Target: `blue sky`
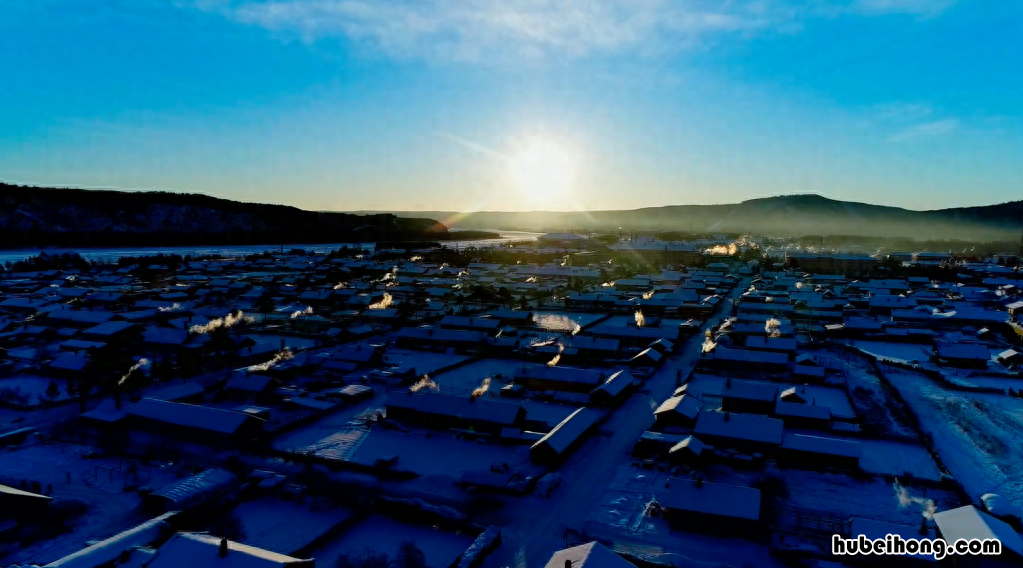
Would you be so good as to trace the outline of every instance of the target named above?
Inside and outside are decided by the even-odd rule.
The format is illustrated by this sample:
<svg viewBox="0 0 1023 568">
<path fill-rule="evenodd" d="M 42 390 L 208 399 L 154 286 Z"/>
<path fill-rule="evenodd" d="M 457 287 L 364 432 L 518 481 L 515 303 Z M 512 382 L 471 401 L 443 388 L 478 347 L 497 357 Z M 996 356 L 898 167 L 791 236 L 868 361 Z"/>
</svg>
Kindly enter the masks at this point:
<svg viewBox="0 0 1023 568">
<path fill-rule="evenodd" d="M 722 203 L 786 193 L 818 193 L 829 197 L 923 209 L 1003 202 L 1023 198 L 1023 2 L 1007 0 L 36 0 L 10 3 L 0 11 L 0 179 L 30 184 L 197 191 L 240 200 L 290 204 L 309 209 L 515 210 L 632 208 L 670 204 Z"/>
</svg>

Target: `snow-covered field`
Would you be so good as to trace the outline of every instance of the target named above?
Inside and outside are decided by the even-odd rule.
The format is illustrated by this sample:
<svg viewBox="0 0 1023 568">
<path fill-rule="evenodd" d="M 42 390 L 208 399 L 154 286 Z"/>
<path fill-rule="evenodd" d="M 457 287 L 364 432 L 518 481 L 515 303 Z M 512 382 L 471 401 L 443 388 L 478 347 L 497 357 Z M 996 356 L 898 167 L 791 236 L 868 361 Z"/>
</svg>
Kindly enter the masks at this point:
<svg viewBox="0 0 1023 568">
<path fill-rule="evenodd" d="M 51 382 L 55 382 L 59 390 L 58 396 L 54 400 L 64 400 L 68 398 L 66 381 L 57 380 L 55 381 L 51 378 L 28 374 L 20 374 L 8 378 L 0 379 L 0 390 L 9 389 L 26 397 L 24 405 L 34 405 L 51 399 L 44 394 Z"/>
<path fill-rule="evenodd" d="M 844 369 L 848 392 L 852 403 L 864 424 L 870 426 L 881 433 L 903 436 L 916 436 L 916 433 L 900 403 L 892 397 L 886 386 L 876 374 L 870 364 L 861 356 L 839 351 L 833 352 L 819 352 L 814 355 L 825 365 Z"/>
<path fill-rule="evenodd" d="M 937 465 L 925 446 L 917 444 L 887 440 L 877 440 L 861 439 L 863 454 L 859 464 L 865 471 L 878 474 L 902 477 L 908 472 L 914 478 L 935 481 L 940 480 L 941 473 Z"/>
<path fill-rule="evenodd" d="M 24 444 L 16 448 L 0 452 L 0 483 L 18 487 L 22 480 L 39 481 L 45 491 L 52 484 L 52 498 L 78 500 L 88 506 L 88 511 L 73 522 L 72 530 L 53 539 L 31 544 L 20 550 L 15 549 L 3 560 L 4 564 L 22 561 L 32 561 L 42 565 L 84 548 L 86 541 L 106 538 L 148 519 L 139 509 L 140 499 L 136 492 L 125 492 L 123 478 L 112 478 L 103 472 L 97 477 L 97 466 L 109 460 L 88 460 L 82 457 L 92 448 L 63 444 Z M 148 485 L 157 489 L 178 479 L 174 474 L 153 466 L 148 473 L 140 472 L 138 485 Z M 66 481 L 69 473 L 71 481 Z"/>
<path fill-rule="evenodd" d="M 733 470 L 727 466 L 718 466 L 711 469 L 708 479 L 712 481 L 744 486 L 753 486 L 759 477 L 776 476 L 784 480 L 788 495 L 783 501 L 784 506 L 841 520 L 857 517 L 904 524 L 914 526 L 919 524 L 924 509 L 921 503 L 900 501 L 900 489 L 885 480 L 874 478 L 857 478 L 840 473 L 784 468 L 767 468 L 762 472 Z M 908 488 L 910 495 L 939 501 L 941 509 L 950 508 L 959 501 L 954 493 L 937 489 Z"/>
<path fill-rule="evenodd" d="M 622 466 L 616 472 L 615 477 L 608 490 L 586 517 L 584 529 L 587 538 L 616 541 L 615 548 L 639 554 L 649 553 L 653 550 L 680 555 L 673 563 L 677 566 L 711 567 L 784 566 L 781 562 L 769 556 L 767 545 L 744 539 L 717 537 L 713 535 L 674 531 L 663 518 L 643 515 L 651 501 L 665 502 L 669 493 L 667 473 Z M 729 554 L 722 554 L 721 550 L 727 550 Z"/>
<path fill-rule="evenodd" d="M 411 540 L 424 554 L 427 566 L 431 568 L 447 568 L 465 551 L 475 538 L 469 535 L 442 531 L 427 527 L 401 523 L 386 516 L 374 515 L 313 550 L 310 555 L 317 559 L 316 566 L 331 567 L 339 555 L 346 554 L 360 555 L 368 549 L 394 556 L 403 541 Z"/>
<path fill-rule="evenodd" d="M 1017 506 L 1023 505 L 1023 472 L 1019 464 L 1023 463 L 1023 450 L 1019 442 L 1023 437 L 1023 400 L 1002 395 L 974 393 L 946 390 L 921 374 L 888 367 L 885 375 L 899 391 L 919 418 L 923 429 L 931 435 L 936 449 L 943 463 L 976 502 L 983 493 L 993 492 L 1001 495 Z"/>
</svg>

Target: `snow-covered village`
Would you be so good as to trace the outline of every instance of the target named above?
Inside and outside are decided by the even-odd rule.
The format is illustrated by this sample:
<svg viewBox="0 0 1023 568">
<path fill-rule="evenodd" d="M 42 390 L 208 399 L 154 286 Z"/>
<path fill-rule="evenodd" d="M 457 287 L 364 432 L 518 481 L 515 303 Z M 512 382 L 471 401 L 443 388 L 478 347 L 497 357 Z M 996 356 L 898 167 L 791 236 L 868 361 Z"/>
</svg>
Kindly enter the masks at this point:
<svg viewBox="0 0 1023 568">
<path fill-rule="evenodd" d="M 528 242 L 506 242 L 484 248 L 372 245 L 311 250 L 282 248 L 242 256 L 166 254 L 91 261 L 74 254 L 42 254 L 8 265 L 0 282 L 0 566 L 66 568 L 252 566 L 479 568 L 745 567 L 934 564 L 933 555 L 833 556 L 832 535 L 1001 540 L 1001 555 L 945 558 L 960 565 L 1019 565 L 1023 560 L 1020 509 L 1023 504 L 1023 325 L 1023 282 L 1005 258 L 965 259 L 942 253 L 851 254 L 724 235 L 681 243 L 634 236 L 550 233 Z"/>
</svg>

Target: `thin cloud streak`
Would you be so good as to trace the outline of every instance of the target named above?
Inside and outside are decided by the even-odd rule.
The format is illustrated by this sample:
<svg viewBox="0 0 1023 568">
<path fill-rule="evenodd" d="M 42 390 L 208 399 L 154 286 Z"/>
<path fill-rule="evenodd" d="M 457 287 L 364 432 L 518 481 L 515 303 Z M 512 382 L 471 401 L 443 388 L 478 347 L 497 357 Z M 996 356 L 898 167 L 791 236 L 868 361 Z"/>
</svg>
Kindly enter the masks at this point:
<svg viewBox="0 0 1023 568">
<path fill-rule="evenodd" d="M 911 14 L 932 17 L 952 5 L 954 0 L 760 0 L 725 2 L 706 0 L 458 0 L 190 0 L 196 9 L 221 14 L 235 22 L 261 27 L 287 38 L 296 37 L 310 43 L 327 38 L 342 38 L 371 51 L 398 58 L 495 63 L 579 58 L 593 55 L 626 52 L 647 56 L 656 56 L 707 43 L 713 37 L 730 34 L 745 38 L 764 33 L 797 33 L 807 18 L 858 15 Z"/>
<path fill-rule="evenodd" d="M 887 138 L 891 142 L 904 142 L 937 137 L 949 134 L 958 130 L 960 124 L 957 119 L 945 119 L 916 125 L 905 129 Z"/>
</svg>

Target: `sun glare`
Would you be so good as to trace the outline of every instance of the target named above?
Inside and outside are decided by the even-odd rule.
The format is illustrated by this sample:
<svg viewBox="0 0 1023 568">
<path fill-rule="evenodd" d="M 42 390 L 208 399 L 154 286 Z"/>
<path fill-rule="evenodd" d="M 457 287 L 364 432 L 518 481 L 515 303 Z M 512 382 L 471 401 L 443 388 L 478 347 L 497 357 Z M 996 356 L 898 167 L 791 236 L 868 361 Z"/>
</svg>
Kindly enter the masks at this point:
<svg viewBox="0 0 1023 568">
<path fill-rule="evenodd" d="M 546 140 L 533 140 L 513 156 L 510 162 L 511 171 L 520 194 L 532 200 L 541 201 L 564 194 L 570 188 L 574 175 L 574 162 L 572 157 L 563 147 Z"/>
</svg>

